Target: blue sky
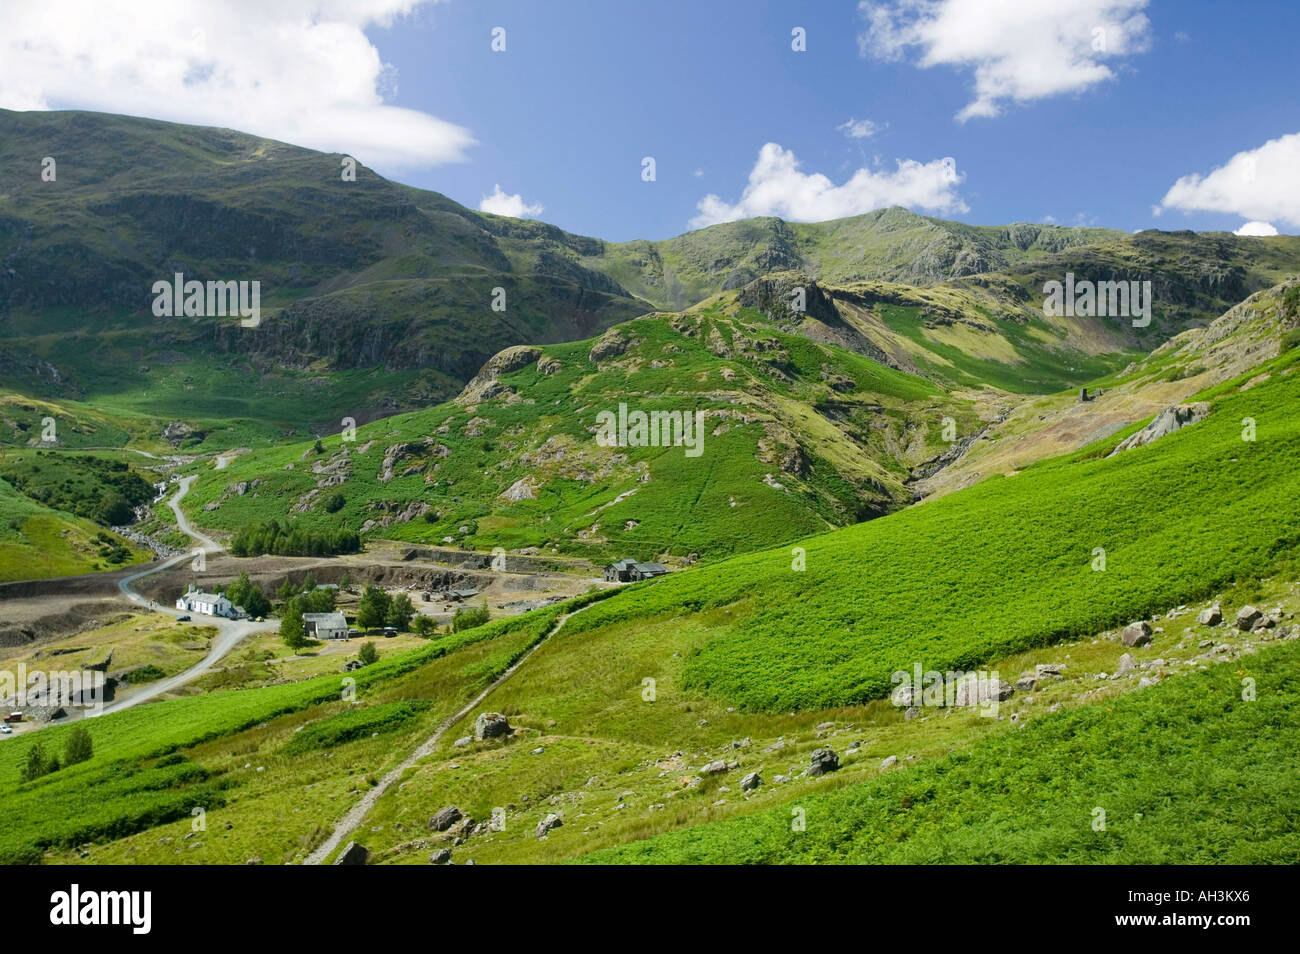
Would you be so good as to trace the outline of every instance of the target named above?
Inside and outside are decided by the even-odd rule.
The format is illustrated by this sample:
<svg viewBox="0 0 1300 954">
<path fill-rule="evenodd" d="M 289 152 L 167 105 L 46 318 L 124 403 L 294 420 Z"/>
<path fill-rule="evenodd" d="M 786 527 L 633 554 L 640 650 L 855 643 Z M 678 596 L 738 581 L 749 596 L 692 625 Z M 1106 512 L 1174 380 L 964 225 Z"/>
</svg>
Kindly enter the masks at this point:
<svg viewBox="0 0 1300 954">
<path fill-rule="evenodd" d="M 5 50 L 17 64 L 0 70 L 0 104 L 17 108 L 74 106 L 221 124 L 356 156 L 394 179 L 441 192 L 473 208 L 498 187 L 516 202 L 495 206 L 610 240 L 669 237 L 706 222 L 765 212 L 811 221 L 892 203 L 977 224 L 1025 221 L 1141 228 L 1236 229 L 1249 219 L 1300 232 L 1300 90 L 1294 62 L 1300 3 L 1271 0 L 1234 4 L 1196 0 L 951 0 L 857 2 L 532 0 L 303 0 L 277 12 L 234 0 L 212 0 L 180 15 L 171 3 L 138 20 L 139 30 L 165 32 L 158 45 L 179 61 L 132 73 L 101 46 L 130 43 L 132 6 L 124 6 L 122 35 L 50 40 L 69 61 L 99 58 L 98 73 L 42 72 L 26 45 Z M 53 0 L 3 33 L 47 30 L 73 0 Z M 216 47 L 214 31 L 238 29 L 218 15 L 224 5 L 253 20 L 249 34 Z M 792 50 L 792 28 L 806 30 L 806 51 Z M 172 70 L 184 80 L 179 95 L 163 86 Z M 505 51 L 490 48 L 495 27 L 505 28 Z M 750 196 L 743 195 L 762 152 L 764 163 Z M 641 178 L 645 156 L 655 159 L 655 181 Z"/>
</svg>

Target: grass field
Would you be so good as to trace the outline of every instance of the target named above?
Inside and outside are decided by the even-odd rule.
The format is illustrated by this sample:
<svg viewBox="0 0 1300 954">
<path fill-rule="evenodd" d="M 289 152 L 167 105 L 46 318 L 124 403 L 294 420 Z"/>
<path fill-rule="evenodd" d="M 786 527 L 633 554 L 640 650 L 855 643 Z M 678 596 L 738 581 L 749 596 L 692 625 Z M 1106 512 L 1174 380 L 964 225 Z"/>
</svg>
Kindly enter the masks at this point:
<svg viewBox="0 0 1300 954">
<path fill-rule="evenodd" d="M 738 557 L 723 564 L 665 578 L 574 620 L 577 629 L 652 617 L 674 627 L 704 609 L 728 607 L 734 614 L 692 658 L 686 678 L 698 690 L 744 708 L 771 711 L 850 704 L 881 696 L 891 688 L 891 674 L 920 662 L 928 669 L 962 669 L 1003 654 L 1128 622 L 1166 606 L 1198 598 L 1236 579 L 1259 574 L 1300 545 L 1300 476 L 1293 464 L 1300 446 L 1300 423 L 1290 411 L 1300 394 L 1292 352 L 1262 385 L 1221 393 L 1207 419 L 1144 448 L 1101 459 L 1119 438 L 872 522 L 802 541 L 803 555 L 789 547 Z M 1243 441 L 1243 418 L 1257 422 L 1256 440 Z M 1099 547 L 1105 551 L 1104 571 L 1095 570 Z"/>
<path fill-rule="evenodd" d="M 590 863 L 741 864 L 1294 864 L 1300 861 L 1300 812 L 1293 797 L 1300 773 L 1292 754 L 1300 741 L 1300 727 L 1292 715 L 1300 700 L 1300 645 L 1292 642 L 1268 650 L 1238 666 L 1221 666 L 1145 688 L 1108 703 L 1068 709 L 985 739 L 949 756 L 839 790 L 815 792 L 760 814 L 675 832 L 586 856 Z M 1257 696 L 1246 700 L 1245 681 L 1253 680 Z"/>
</svg>

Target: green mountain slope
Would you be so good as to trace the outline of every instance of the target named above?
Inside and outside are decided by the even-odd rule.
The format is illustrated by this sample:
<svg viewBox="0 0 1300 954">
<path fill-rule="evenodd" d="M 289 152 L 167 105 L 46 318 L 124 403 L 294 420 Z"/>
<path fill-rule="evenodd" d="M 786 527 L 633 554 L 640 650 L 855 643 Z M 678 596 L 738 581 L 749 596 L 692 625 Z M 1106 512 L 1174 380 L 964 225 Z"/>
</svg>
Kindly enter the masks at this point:
<svg viewBox="0 0 1300 954">
<path fill-rule="evenodd" d="M 943 758 L 839 790 L 804 793 L 796 802 L 760 814 L 672 832 L 586 857 L 592 863 L 725 864 L 1247 864 L 1294 863 L 1300 854 L 1292 794 L 1300 776 L 1291 753 L 1300 741 L 1300 729 L 1291 715 L 1300 700 L 1300 647 L 1293 643 L 1266 652 L 1243 668 L 1261 689 L 1257 698 L 1244 700 L 1240 667 L 1222 666 L 1132 693 L 1110 705 L 1081 706 L 1028 723 Z M 797 830 L 791 821 L 800 812 L 805 825 Z"/>
<path fill-rule="evenodd" d="M 1300 425 L 1287 410 L 1300 396 L 1299 351 L 1291 350 L 1266 366 L 1264 383 L 1241 382 L 1213 397 L 1208 417 L 1150 444 L 1109 457 L 1121 434 L 1069 458 L 1055 459 L 882 518 L 802 542 L 803 554 L 785 548 L 750 554 L 663 580 L 582 616 L 575 630 L 653 618 L 683 626 L 697 614 L 724 607 L 731 611 L 725 624 L 710 623 L 710 637 L 692 659 L 686 673 L 688 686 L 735 705 L 766 711 L 848 704 L 881 697 L 891 689 L 891 673 L 920 662 L 929 670 L 969 668 L 992 657 L 1113 626 L 1201 596 L 1239 577 L 1259 574 L 1300 544 L 1300 485 L 1293 463 L 1300 446 Z M 1242 438 L 1247 417 L 1256 423 L 1253 441 Z M 1101 548 L 1105 570 L 1095 570 Z"/>
<path fill-rule="evenodd" d="M 491 354 L 511 344 L 573 340 L 649 309 L 606 277 L 577 265 L 576 254 L 601 244 L 549 227 L 478 214 L 439 195 L 390 183 L 360 166 L 354 183 L 342 180 L 339 157 L 224 130 L 89 113 L 0 111 L 0 163 L 32 174 L 8 177 L 0 199 L 0 363 L 8 385 L 30 394 L 98 400 L 140 412 L 179 415 L 195 397 L 199 415 L 255 417 L 289 429 L 348 415 L 365 419 L 454 394 Z M 154 318 L 152 286 L 179 271 L 188 279 L 261 282 L 263 321 L 255 330 L 230 319 Z M 348 381 L 347 371 L 378 369 L 394 372 L 383 384 Z M 56 181 L 40 180 L 41 156 L 58 160 Z M 505 311 L 493 310 L 495 288 L 506 290 Z"/>
<path fill-rule="evenodd" d="M 916 469 L 948 450 L 941 434 L 945 417 L 966 431 L 978 425 L 972 402 L 950 397 L 931 383 L 839 348 L 775 330 L 754 310 L 729 310 L 718 304 L 681 315 L 654 315 L 621 324 L 597 340 L 538 348 L 515 347 L 497 356 L 454 402 L 360 427 L 353 442 L 338 435 L 322 440 L 319 454 L 309 442 L 243 455 L 222 471 L 206 471 L 186 502 L 198 524 L 229 532 L 260 520 L 288 517 L 309 530 L 340 526 L 375 535 L 411 541 L 489 547 L 556 549 L 602 559 L 625 555 L 715 558 L 886 513 L 912 500 L 907 484 Z M 595 433 L 601 411 L 617 415 L 621 404 L 632 411 L 704 414 L 698 455 L 681 446 L 602 446 Z"/>
<path fill-rule="evenodd" d="M 1039 392 L 1097 375 L 1096 355 L 1151 349 L 1176 332 L 1209 319 L 1300 267 L 1300 238 L 1145 232 L 1132 237 L 1109 230 L 1030 225 L 971 226 L 889 209 L 828 223 L 794 224 L 771 218 L 728 223 L 657 242 L 605 243 L 540 223 L 481 214 L 434 193 L 397 185 L 361 167 L 354 183 L 341 179 L 341 158 L 235 132 L 93 113 L 0 111 L 0 163 L 17 171 L 0 189 L 0 370 L 8 387 L 24 396 L 89 401 L 123 415 L 186 421 L 198 434 L 187 445 L 209 450 L 331 430 L 344 416 L 365 422 L 453 397 L 491 355 L 508 346 L 580 340 L 652 309 L 679 311 L 778 271 L 802 271 L 827 287 L 847 288 L 838 305 L 851 323 L 879 324 L 899 345 L 896 355 L 959 387 L 990 381 L 1010 391 Z M 1042 284 L 1071 270 L 1081 278 L 1152 280 L 1155 318 L 1146 330 L 1095 321 L 1045 323 L 1041 317 Z M 193 280 L 260 281 L 263 319 L 255 330 L 228 318 L 154 318 L 152 284 L 178 272 Z M 42 182 L 39 159 L 57 159 L 57 179 Z M 1009 344 L 1024 365 L 1007 369 L 997 363 Z"/>
</svg>

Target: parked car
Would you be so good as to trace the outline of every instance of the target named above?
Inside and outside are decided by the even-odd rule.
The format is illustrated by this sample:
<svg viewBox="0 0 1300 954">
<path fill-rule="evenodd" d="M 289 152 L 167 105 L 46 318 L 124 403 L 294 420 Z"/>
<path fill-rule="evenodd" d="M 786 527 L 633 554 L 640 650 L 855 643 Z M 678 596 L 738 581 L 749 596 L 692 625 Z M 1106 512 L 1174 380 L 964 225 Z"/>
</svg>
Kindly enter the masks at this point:
<svg viewBox="0 0 1300 954">
<path fill-rule="evenodd" d="M 192 621 L 192 617 L 188 615 L 183 615 L 177 618 L 177 622 L 188 622 Z"/>
<path fill-rule="evenodd" d="M 17 723 L 23 721 L 23 713 L 20 711 L 12 711 L 9 715 L 5 716 L 4 721 L 6 723 Z"/>
<path fill-rule="evenodd" d="M 0 733 L 5 735 L 12 734 L 13 730 L 9 725 L 5 724 L 0 724 Z"/>
</svg>

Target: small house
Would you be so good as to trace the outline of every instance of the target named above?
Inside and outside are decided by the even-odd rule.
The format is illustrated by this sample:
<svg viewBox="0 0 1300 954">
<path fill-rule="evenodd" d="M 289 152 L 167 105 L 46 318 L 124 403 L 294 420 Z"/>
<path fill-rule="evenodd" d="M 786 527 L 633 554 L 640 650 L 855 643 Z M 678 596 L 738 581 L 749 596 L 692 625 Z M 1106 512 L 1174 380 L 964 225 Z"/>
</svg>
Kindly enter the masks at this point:
<svg viewBox="0 0 1300 954">
<path fill-rule="evenodd" d="M 605 582 L 628 582 L 632 580 L 632 568 L 637 564 L 634 560 L 626 558 L 606 566 L 604 573 Z"/>
<path fill-rule="evenodd" d="M 303 619 L 304 627 L 307 635 L 316 639 L 347 639 L 351 635 L 343 613 L 339 612 L 328 612 L 326 613 L 303 613 Z"/>
<path fill-rule="evenodd" d="M 245 615 L 241 607 L 236 607 L 223 595 L 198 591 L 192 583 L 187 591 L 175 602 L 176 609 L 186 612 L 235 619 Z"/>
<path fill-rule="evenodd" d="M 651 578 L 666 574 L 669 570 L 660 563 L 642 563 L 626 558 L 606 566 L 604 573 L 604 579 L 608 582 L 632 582 Z"/>
<path fill-rule="evenodd" d="M 642 580 L 664 575 L 668 572 L 667 568 L 659 563 L 650 562 L 648 563 L 637 563 L 632 566 L 632 580 Z"/>
</svg>

